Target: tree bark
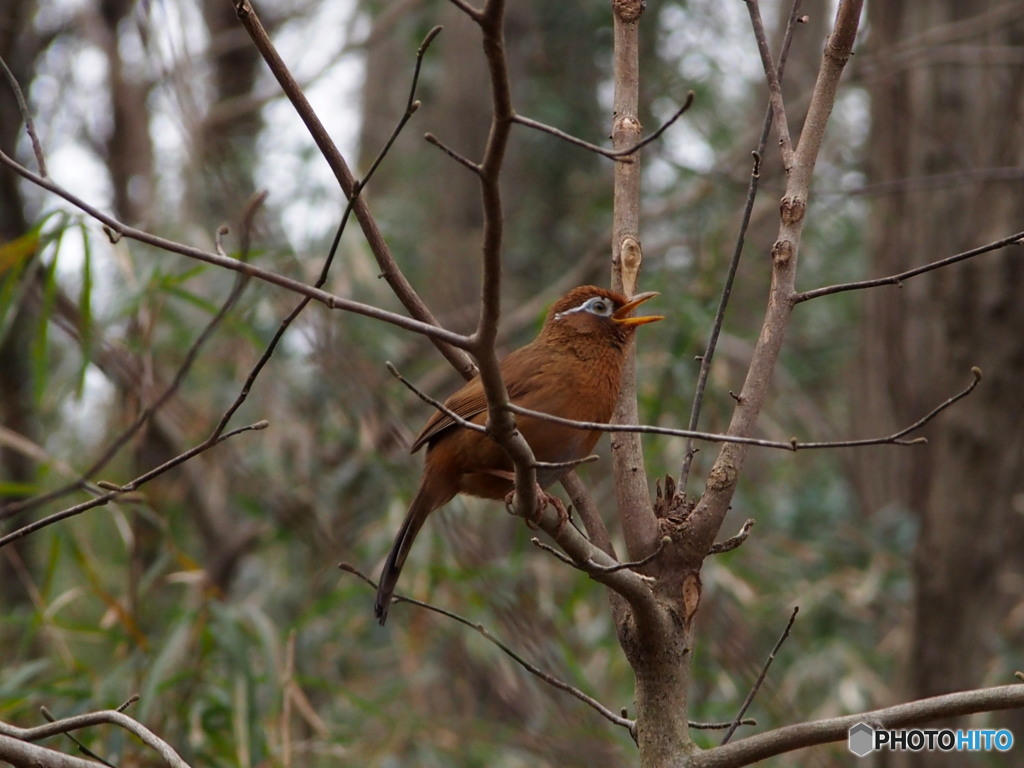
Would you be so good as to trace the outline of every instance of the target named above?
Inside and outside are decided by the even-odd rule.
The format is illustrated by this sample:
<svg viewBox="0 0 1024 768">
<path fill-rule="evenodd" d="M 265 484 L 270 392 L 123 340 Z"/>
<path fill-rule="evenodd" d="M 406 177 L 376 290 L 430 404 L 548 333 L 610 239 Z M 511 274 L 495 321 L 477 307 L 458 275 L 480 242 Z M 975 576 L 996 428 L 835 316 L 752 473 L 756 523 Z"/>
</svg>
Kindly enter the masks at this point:
<svg viewBox="0 0 1024 768">
<path fill-rule="evenodd" d="M 981 366 L 986 377 L 975 394 L 928 427 L 928 447 L 900 452 L 863 451 L 857 455 L 856 485 L 865 514 L 913 514 L 921 526 L 912 567 L 915 589 L 908 646 L 906 694 L 917 698 L 1011 679 L 1012 668 L 998 654 L 1001 642 L 1019 642 L 1022 628 L 1005 624 L 1010 609 L 1019 608 L 1020 553 L 1024 529 L 1021 515 L 1024 413 L 1019 404 L 1024 368 L 1024 270 L 1019 253 L 1005 249 L 905 283 L 901 289 L 874 290 L 864 297 L 864 336 L 854 398 L 857 423 L 883 429 L 924 412 L 968 380 L 971 365 Z M 1024 85 L 1024 64 L 1001 55 L 1024 42 L 1024 16 L 1019 7 L 994 1 L 966 4 L 949 0 L 928 0 L 911 4 L 871 4 L 871 49 L 863 64 L 872 100 L 869 178 L 877 193 L 871 233 L 870 275 L 891 274 L 1020 230 L 1024 188 L 1020 183 L 1024 144 L 1020 139 Z M 909 765 L 950 766 L 959 761 L 952 754 L 932 753 L 906 757 Z"/>
<path fill-rule="evenodd" d="M 27 293 L 20 305 L 6 308 L 14 317 L 0 339 L 0 424 L 20 435 L 34 440 L 37 432 L 37 417 L 32 389 L 31 364 L 31 346 L 38 314 L 37 303 L 31 293 Z M 0 12 L 0 54 L 17 81 L 25 87 L 31 82 L 40 48 L 40 41 L 31 23 L 36 11 L 34 2 L 6 4 Z M 29 227 L 24 200 L 17 178 L 12 174 L 0 173 L 0 243 L 9 243 L 26 234 Z M 21 587 L 18 565 L 32 570 L 32 543 L 26 540 L 0 558 L 0 601 L 5 612 L 20 604 L 30 604 L 29 594 Z M 34 462 L 21 453 L 0 444 L 0 483 L 15 489 L 19 487 L 29 488 L 36 477 Z M 23 119 L 12 90 L 4 77 L 0 90 L 0 146 L 13 148 L 24 129 Z M 22 275 L 15 263 L 0 276 L 0 289 L 5 289 L 8 280 L 35 280 L 34 255 L 24 257 L 30 262 Z M 0 493 L 0 521 L 5 506 L 29 495 L 28 491 L 11 490 Z"/>
</svg>

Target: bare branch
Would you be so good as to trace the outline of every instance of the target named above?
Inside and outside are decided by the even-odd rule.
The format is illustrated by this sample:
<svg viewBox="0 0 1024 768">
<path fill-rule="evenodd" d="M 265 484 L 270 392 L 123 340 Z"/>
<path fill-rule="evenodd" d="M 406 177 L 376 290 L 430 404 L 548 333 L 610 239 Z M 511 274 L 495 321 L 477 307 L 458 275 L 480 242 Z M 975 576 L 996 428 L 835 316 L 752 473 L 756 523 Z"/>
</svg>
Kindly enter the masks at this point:
<svg viewBox="0 0 1024 768">
<path fill-rule="evenodd" d="M 656 549 L 647 556 L 639 560 L 623 562 L 610 565 L 600 565 L 592 561 L 588 561 L 585 565 L 586 572 L 599 573 L 613 573 L 620 570 L 629 569 L 636 570 L 653 561 L 662 553 L 667 545 L 671 543 L 671 538 L 666 536 L 660 540 Z"/>
<path fill-rule="evenodd" d="M 28 134 L 40 174 L 44 177 L 48 176 L 46 164 L 41 144 L 38 137 L 30 110 L 20 85 L 4 59 L 0 55 L 0 65 L 12 90 Z"/>
<path fill-rule="evenodd" d="M 1024 708 L 1024 685 L 1016 684 L 942 695 L 857 714 L 797 724 L 750 736 L 738 741 L 691 756 L 687 764 L 689 768 L 736 768 L 756 763 L 770 757 L 791 752 L 808 747 L 847 739 L 849 728 L 861 722 L 889 729 L 906 728 L 937 720 L 970 714 Z"/>
<path fill-rule="evenodd" d="M 466 14 L 469 18 L 478 23 L 479 23 L 484 13 L 479 9 L 462 0 L 448 0 L 452 5 L 458 8 Z"/>
<path fill-rule="evenodd" d="M 528 672 L 549 685 L 569 694 L 586 704 L 614 724 L 622 726 L 631 731 L 636 727 L 634 721 L 617 715 L 594 698 L 548 673 L 526 660 L 485 628 L 482 624 L 473 622 L 460 615 L 446 609 L 421 601 L 395 593 L 392 599 L 396 602 L 407 602 L 451 619 L 475 631 L 498 648 L 503 653 Z M 339 569 L 355 576 L 375 589 L 377 585 L 373 580 L 351 565 L 343 562 L 339 564 Z"/>
<path fill-rule="evenodd" d="M 691 438 L 705 441 L 795 451 L 802 450 L 840 448 L 888 444 L 899 445 L 915 445 L 927 442 L 922 438 L 903 440 L 905 436 L 923 426 L 953 404 L 970 394 L 981 380 L 981 370 L 975 366 L 971 371 L 973 380 L 963 390 L 944 401 L 927 414 L 910 425 L 888 435 L 870 438 L 821 442 L 804 442 L 793 438 L 788 441 L 781 441 L 738 436 L 730 434 L 709 433 L 685 429 L 638 424 L 617 424 L 577 421 L 530 409 L 511 403 L 506 406 L 513 413 L 529 416 L 582 430 L 622 433 L 650 434 L 666 436 Z"/>
<path fill-rule="evenodd" d="M 722 745 L 727 744 L 740 724 L 745 714 L 763 683 L 769 669 L 784 642 L 788 637 L 799 611 L 799 607 L 795 606 L 785 628 L 766 660 L 754 685 L 749 692 L 732 724 L 723 738 Z"/>
<path fill-rule="evenodd" d="M 96 768 L 96 763 L 90 760 L 72 756 L 55 750 L 18 740 L 0 733 L 0 762 L 18 768 Z"/>
<path fill-rule="evenodd" d="M 441 402 L 424 393 L 402 375 L 390 361 L 386 361 L 385 364 L 389 372 L 425 403 L 430 405 L 450 418 L 457 425 L 486 435 L 488 431 L 486 426 L 469 421 L 447 407 Z"/>
<path fill-rule="evenodd" d="M 254 265 L 163 238 L 127 225 L 87 203 L 61 186 L 32 172 L 0 150 L 0 162 L 34 184 L 62 198 L 91 217 L 105 225 L 117 238 L 125 237 L 174 253 L 235 272 L 239 272 L 320 302 L 331 309 L 339 309 L 372 318 L 426 336 L 432 340 L 439 340 L 460 349 L 465 349 L 469 342 L 467 337 L 442 328 L 435 323 L 426 322 L 383 310 L 374 306 L 346 299 L 311 286 L 298 280 L 266 270 Z"/>
<path fill-rule="evenodd" d="M 53 514 L 17 529 L 0 538 L 0 548 L 41 529 L 94 508 L 105 505 L 126 494 L 134 491 L 156 477 L 200 454 L 226 440 L 245 432 L 265 429 L 269 423 L 265 421 L 258 422 L 238 428 L 214 438 L 210 438 L 129 482 L 123 485 L 101 482 L 96 485 L 109 490 L 103 494 L 95 498 Z"/>
<path fill-rule="evenodd" d="M 387 155 L 406 124 L 420 107 L 420 103 L 416 98 L 417 90 L 424 57 L 431 43 L 441 32 L 443 28 L 439 25 L 433 27 L 424 38 L 417 50 L 415 67 L 405 110 L 403 115 L 362 179 L 355 183 L 352 195 L 353 199 L 359 194 Z"/>
<path fill-rule="evenodd" d="M 481 171 L 480 166 L 454 150 L 442 142 L 432 133 L 427 132 L 423 138 L 429 143 L 437 147 L 452 159 L 460 164 L 479 177 Z"/>
<path fill-rule="evenodd" d="M 615 159 L 623 158 L 633 154 L 645 146 L 656 140 L 691 107 L 695 96 L 694 91 L 689 91 L 683 104 L 655 131 L 632 146 L 616 150 L 602 147 L 591 143 L 551 126 L 530 118 L 515 113 L 512 118 L 514 122 L 529 128 L 552 135 L 574 145 L 608 158 Z"/>
<path fill-rule="evenodd" d="M 842 447 L 852 447 L 883 444 L 914 445 L 927 442 L 925 438 L 918 438 L 910 440 L 902 440 L 904 436 L 922 427 L 956 402 L 970 394 L 982 379 L 982 372 L 980 368 L 974 366 L 971 370 L 972 380 L 964 389 L 941 403 L 924 416 L 905 428 L 891 435 L 882 438 L 858 440 L 815 443 L 798 443 L 794 441 L 794 450 Z"/>
<path fill-rule="evenodd" d="M 596 454 L 592 454 L 579 459 L 556 462 L 542 461 L 538 460 L 533 463 L 534 469 L 559 469 L 568 468 L 573 469 L 584 464 L 589 464 L 597 461 L 601 458 Z"/>
<path fill-rule="evenodd" d="M 536 547 L 550 554 L 561 562 L 585 573 L 588 572 L 586 568 L 555 548 L 536 537 L 532 537 L 529 542 Z"/>
<path fill-rule="evenodd" d="M 793 166 L 793 150 L 781 87 L 781 75 L 774 63 L 762 21 L 758 0 L 745 0 L 751 20 L 753 30 L 768 83 L 772 122 L 778 134 L 784 169 L 788 173 Z M 791 22 L 795 18 L 795 14 L 791 14 Z"/>
<path fill-rule="evenodd" d="M 1024 245 L 1024 231 L 1015 234 L 975 248 L 891 276 L 868 280 L 839 284 L 815 289 L 795 294 L 791 300 L 794 305 L 812 299 L 852 290 L 858 290 L 888 285 L 900 285 L 903 281 L 917 276 L 979 255 L 1015 245 Z"/>
<path fill-rule="evenodd" d="M 76 737 L 70 733 L 65 734 L 70 741 L 75 744 L 80 753 L 91 759 L 95 760 L 110 768 L 118 768 L 91 750 Z M 39 711 L 48 722 L 57 722 L 57 718 L 49 711 L 47 707 L 42 706 Z M 126 702 L 115 710 L 122 713 L 129 704 Z"/>
<path fill-rule="evenodd" d="M 688 727 L 701 730 L 723 730 L 732 726 L 735 721 L 723 722 L 714 722 L 706 723 L 691 721 Z M 758 722 L 753 718 L 746 718 L 739 722 L 739 725 L 756 726 Z"/>
</svg>

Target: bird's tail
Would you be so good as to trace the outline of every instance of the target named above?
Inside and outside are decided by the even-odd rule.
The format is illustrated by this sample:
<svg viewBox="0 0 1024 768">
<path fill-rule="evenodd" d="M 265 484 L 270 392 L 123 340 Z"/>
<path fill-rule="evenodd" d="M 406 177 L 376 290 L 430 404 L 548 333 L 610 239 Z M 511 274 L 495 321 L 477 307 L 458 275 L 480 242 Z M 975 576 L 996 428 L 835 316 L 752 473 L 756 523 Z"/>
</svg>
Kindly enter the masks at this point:
<svg viewBox="0 0 1024 768">
<path fill-rule="evenodd" d="M 388 612 L 399 576 L 416 536 L 430 513 L 451 499 L 453 494 L 438 501 L 436 493 L 429 489 L 424 480 L 412 502 L 381 572 L 374 609 L 376 618 L 381 625 L 385 624 Z"/>
</svg>

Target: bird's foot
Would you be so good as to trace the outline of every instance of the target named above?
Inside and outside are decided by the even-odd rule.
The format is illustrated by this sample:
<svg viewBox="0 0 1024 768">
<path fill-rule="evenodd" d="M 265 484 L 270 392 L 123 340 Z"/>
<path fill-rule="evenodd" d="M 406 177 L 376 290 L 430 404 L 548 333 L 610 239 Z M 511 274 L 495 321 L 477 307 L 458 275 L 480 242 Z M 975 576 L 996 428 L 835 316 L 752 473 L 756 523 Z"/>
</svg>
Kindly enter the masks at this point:
<svg viewBox="0 0 1024 768">
<path fill-rule="evenodd" d="M 532 515 L 523 516 L 527 524 L 532 529 L 537 529 L 542 514 L 549 504 L 555 508 L 559 518 L 558 529 L 569 520 L 569 515 L 563 502 L 556 496 L 549 494 L 538 485 L 535 487 L 537 496 L 537 505 Z M 513 490 L 504 499 L 506 510 L 509 514 L 516 514 L 513 506 L 515 494 Z"/>
<path fill-rule="evenodd" d="M 537 506 L 532 515 L 523 515 L 526 524 L 532 529 L 537 529 L 540 516 L 548 503 L 549 496 L 542 490 L 538 484 L 534 487 L 537 495 Z M 515 491 L 511 491 L 505 497 L 504 501 L 506 510 L 509 514 L 516 515 L 517 513 L 514 507 L 515 495 Z"/>
</svg>

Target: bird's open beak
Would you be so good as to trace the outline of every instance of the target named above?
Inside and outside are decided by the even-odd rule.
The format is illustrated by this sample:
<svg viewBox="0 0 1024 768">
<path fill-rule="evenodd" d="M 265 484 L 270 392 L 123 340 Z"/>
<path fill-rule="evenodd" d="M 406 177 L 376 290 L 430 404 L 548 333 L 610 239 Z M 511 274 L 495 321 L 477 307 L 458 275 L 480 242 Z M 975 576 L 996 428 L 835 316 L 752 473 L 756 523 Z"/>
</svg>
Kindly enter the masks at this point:
<svg viewBox="0 0 1024 768">
<path fill-rule="evenodd" d="M 649 316 L 627 317 L 635 308 L 644 302 L 658 295 L 660 293 L 651 291 L 634 295 L 630 300 L 616 311 L 612 316 L 613 321 L 620 324 L 628 326 L 637 326 L 655 322 L 664 319 L 663 316 Z"/>
</svg>

